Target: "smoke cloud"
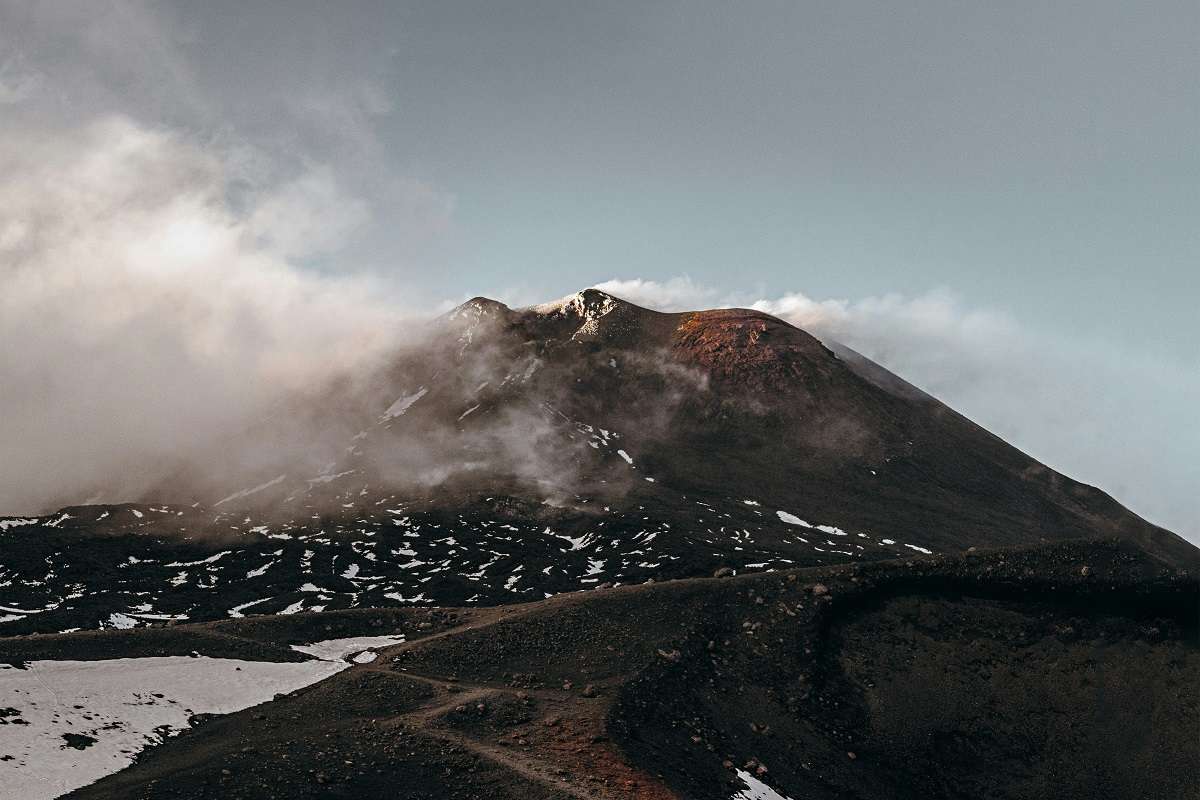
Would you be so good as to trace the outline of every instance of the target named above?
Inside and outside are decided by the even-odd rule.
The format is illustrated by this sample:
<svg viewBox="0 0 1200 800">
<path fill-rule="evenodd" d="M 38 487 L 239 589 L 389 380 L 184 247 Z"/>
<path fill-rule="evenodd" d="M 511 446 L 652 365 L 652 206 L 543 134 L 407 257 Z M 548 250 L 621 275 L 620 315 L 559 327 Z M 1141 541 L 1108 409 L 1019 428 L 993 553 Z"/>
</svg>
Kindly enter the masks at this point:
<svg viewBox="0 0 1200 800">
<path fill-rule="evenodd" d="M 225 57 L 197 58 L 228 42 L 167 5 L 117 1 L 100 8 L 68 3 L 0 0 L 0 318 L 0 513 L 32 512 L 89 499 L 126 500 L 140 496 L 181 469 L 201 484 L 222 484 L 289 457 L 313 461 L 344 444 L 345 431 L 320 429 L 325 420 L 303 412 L 306 398 L 353 395 L 350 385 L 414 335 L 408 255 L 449 225 L 453 199 L 390 165 L 375 126 L 392 108 L 379 89 L 387 54 L 332 48 L 305 51 L 308 66 L 324 60 L 327 85 L 296 69 L 267 70 L 236 48 Z M 383 228 L 391 234 L 386 270 L 355 246 Z"/>
<path fill-rule="evenodd" d="M 331 245 L 351 231 L 360 208 L 338 199 L 338 186 L 329 173 L 318 168 L 239 215 L 229 209 L 229 164 L 173 132 L 143 127 L 127 117 L 110 116 L 73 131 L 36 135 L 8 134 L 0 138 L 0 443 L 0 508 L 12 512 L 83 499 L 102 484 L 130 497 L 149 486 L 163 464 L 267 415 L 283 398 L 321 390 L 332 374 L 353 370 L 378 355 L 394 338 L 399 319 L 397 300 L 364 278 L 321 276 L 290 261 Z"/>
</svg>

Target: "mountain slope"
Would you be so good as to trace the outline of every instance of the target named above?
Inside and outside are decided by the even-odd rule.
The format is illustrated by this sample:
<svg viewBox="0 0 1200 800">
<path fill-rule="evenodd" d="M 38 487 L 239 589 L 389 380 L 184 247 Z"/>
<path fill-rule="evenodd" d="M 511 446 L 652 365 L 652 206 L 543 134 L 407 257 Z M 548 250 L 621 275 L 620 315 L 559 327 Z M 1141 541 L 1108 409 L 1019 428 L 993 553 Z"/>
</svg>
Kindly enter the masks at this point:
<svg viewBox="0 0 1200 800">
<path fill-rule="evenodd" d="M 148 653 L 177 652 L 309 641 L 321 630 L 340 633 L 396 631 L 408 640 L 313 687 L 201 724 L 143 755 L 136 765 L 71 795 L 80 798 L 352 797 L 357 798 L 707 798 L 723 800 L 782 796 L 806 800 L 989 797 L 994 799 L 1196 797 L 1197 706 L 1196 581 L 1163 573 L 1159 564 L 1125 544 L 1060 543 L 998 552 L 786 571 L 721 580 L 697 579 L 560 596 L 541 602 L 491 609 L 275 617 L 182 628 L 146 644 Z M 82 634 L 0 644 L 0 662 L 79 645 Z M 90 642 L 136 656 L 137 639 L 118 631 L 88 635 Z"/>
<path fill-rule="evenodd" d="M 256 459 L 240 485 L 178 471 L 141 504 L 74 507 L 48 516 L 0 520 L 0 630 L 15 633 L 399 604 L 489 604 L 528 601 L 572 590 L 714 573 L 826 564 L 1078 538 L 1121 537 L 1175 565 L 1196 565 L 1196 548 L 1135 516 L 1106 495 L 1049 469 L 852 351 L 829 349 L 807 333 L 761 312 L 733 309 L 674 314 L 652 312 L 594 289 L 552 303 L 520 310 L 479 297 L 437 320 L 374 373 L 338 383 L 246 435 Z"/>
</svg>

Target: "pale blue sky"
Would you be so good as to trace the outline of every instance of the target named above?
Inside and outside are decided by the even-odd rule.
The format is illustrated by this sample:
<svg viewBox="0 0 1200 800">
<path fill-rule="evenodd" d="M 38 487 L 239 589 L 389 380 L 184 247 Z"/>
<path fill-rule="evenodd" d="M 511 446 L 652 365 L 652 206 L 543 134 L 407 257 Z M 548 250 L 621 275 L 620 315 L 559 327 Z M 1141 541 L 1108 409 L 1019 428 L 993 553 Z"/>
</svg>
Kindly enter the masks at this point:
<svg viewBox="0 0 1200 800">
<path fill-rule="evenodd" d="M 1050 332 L 1063 327 L 1197 356 L 1194 316 L 1200 251 L 1200 154 L 1194 135 L 1200 128 L 1200 8 L 1193 3 L 676 3 L 441 3 L 305 11 L 260 5 L 251 17 L 208 4 L 184 6 L 179 17 L 194 33 L 188 61 L 249 135 L 277 136 L 279 91 L 335 92 L 361 81 L 390 109 L 364 124 L 379 156 L 364 167 L 371 181 L 384 168 L 424 182 L 454 198 L 453 233 L 441 242 L 439 291 L 517 283 L 564 292 L 607 275 L 689 275 L 718 285 L 752 276 L 768 293 L 798 288 L 821 295 L 858 295 L 949 286 L 980 304 L 999 304 Z M 404 250 L 383 247 L 384 261 Z"/>
</svg>

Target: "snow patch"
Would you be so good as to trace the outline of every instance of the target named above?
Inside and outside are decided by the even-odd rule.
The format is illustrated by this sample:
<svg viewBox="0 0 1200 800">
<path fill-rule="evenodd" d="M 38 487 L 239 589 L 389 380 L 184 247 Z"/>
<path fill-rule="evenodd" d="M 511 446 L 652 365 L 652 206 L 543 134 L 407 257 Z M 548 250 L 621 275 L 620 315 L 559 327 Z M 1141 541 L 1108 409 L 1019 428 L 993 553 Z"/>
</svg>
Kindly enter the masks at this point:
<svg viewBox="0 0 1200 800">
<path fill-rule="evenodd" d="M 812 528 L 813 526 L 792 514 L 781 510 L 776 512 L 779 519 L 783 522 L 789 524 L 808 528 Z"/>
<path fill-rule="evenodd" d="M 313 656 L 324 661 L 333 662 L 343 662 L 347 656 L 364 653 L 363 652 L 404 642 L 406 638 L 402 635 L 388 635 L 390 636 L 353 637 L 325 640 L 305 645 L 292 645 L 290 649 Z"/>
<path fill-rule="evenodd" d="M 327 474 L 305 480 L 311 486 L 318 484 L 326 484 L 345 476 L 353 474 L 356 470 L 349 470 L 332 474 Z"/>
<path fill-rule="evenodd" d="M 227 502 L 244 498 L 265 490 L 281 483 L 286 479 L 286 474 L 282 474 L 271 480 L 257 486 L 248 489 L 244 489 L 234 493 L 214 503 L 214 506 L 218 506 Z"/>
<path fill-rule="evenodd" d="M 223 551 L 206 558 L 194 561 L 186 562 L 171 562 L 163 566 L 171 567 L 195 566 L 214 563 L 223 557 L 230 554 L 233 551 Z"/>
<path fill-rule="evenodd" d="M 747 788 L 734 795 L 730 800 L 790 800 L 792 799 L 779 793 L 747 771 L 739 769 L 735 772 L 740 779 L 747 784 Z"/>
<path fill-rule="evenodd" d="M 349 666 L 343 662 L 311 661 L 296 663 L 257 662 L 203 657 L 173 656 L 92 661 L 33 661 L 22 670 L 0 664 L 0 692 L 6 705 L 16 709 L 27 725 L 5 725 L 4 752 L 14 758 L 0 762 L 0 777 L 5 795 L 30 800 L 51 800 L 128 766 L 139 751 L 189 727 L 189 717 L 202 713 L 228 714 L 271 700 L 276 693 L 288 693 L 323 679 Z M 91 738 L 80 750 L 63 744 L 67 732 Z"/>
<path fill-rule="evenodd" d="M 130 629 L 136 627 L 137 621 L 132 617 L 122 613 L 113 613 L 108 617 L 107 626 L 118 629 Z"/>
<path fill-rule="evenodd" d="M 245 574 L 247 578 L 259 577 L 266 573 L 267 570 L 277 562 L 273 561 L 269 561 L 260 567 L 249 571 Z"/>
<path fill-rule="evenodd" d="M 242 618 L 245 616 L 241 612 L 246 609 L 273 599 L 272 597 L 267 597 L 236 606 L 228 611 L 227 613 L 230 618 Z"/>
<path fill-rule="evenodd" d="M 404 415 L 411 406 L 427 394 L 428 390 L 422 386 L 415 393 L 403 395 L 394 402 L 389 407 L 384 413 L 382 418 L 386 420 Z"/>
</svg>

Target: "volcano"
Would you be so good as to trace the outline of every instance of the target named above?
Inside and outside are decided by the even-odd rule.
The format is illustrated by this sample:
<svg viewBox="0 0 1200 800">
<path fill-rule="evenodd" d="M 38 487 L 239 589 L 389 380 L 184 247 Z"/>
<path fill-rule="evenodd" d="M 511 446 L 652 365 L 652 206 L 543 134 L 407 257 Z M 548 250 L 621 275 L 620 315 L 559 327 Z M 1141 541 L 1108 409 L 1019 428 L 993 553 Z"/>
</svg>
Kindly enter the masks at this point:
<svg viewBox="0 0 1200 800">
<path fill-rule="evenodd" d="M 517 310 L 480 296 L 439 317 L 370 373 L 338 380 L 238 438 L 257 453 L 218 476 L 175 465 L 148 496 L 0 521 L 0 658 L 16 665 L 190 655 L 286 663 L 306 658 L 290 647 L 335 635 L 404 637 L 321 683 L 248 711 L 202 723 L 144 755 L 134 767 L 79 791 L 86 797 L 480 797 L 891 797 L 1198 796 L 1185 764 L 1197 764 L 1194 673 L 1198 550 L 1092 487 L 1055 472 L 858 353 L 755 310 L 729 309 L 667 314 L 589 288 L 556 302 Z M 1122 754 L 1145 768 L 1141 784 L 1111 765 Z M 0 766 L 20 774 L 36 758 L 16 754 Z M 101 726 L 78 724 L 71 735 L 102 736 Z"/>
</svg>

